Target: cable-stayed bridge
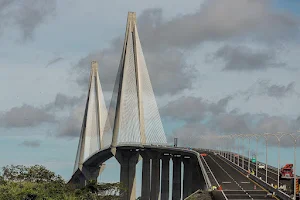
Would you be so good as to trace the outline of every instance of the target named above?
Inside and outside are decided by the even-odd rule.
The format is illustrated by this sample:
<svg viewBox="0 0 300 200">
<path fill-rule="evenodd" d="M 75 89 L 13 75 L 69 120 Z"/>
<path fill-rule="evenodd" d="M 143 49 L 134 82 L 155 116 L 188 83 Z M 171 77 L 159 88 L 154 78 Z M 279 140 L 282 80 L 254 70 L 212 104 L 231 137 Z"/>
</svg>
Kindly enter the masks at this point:
<svg viewBox="0 0 300 200">
<path fill-rule="evenodd" d="M 215 199 L 268 199 L 267 193 L 274 190 L 256 177 L 250 177 L 246 170 L 232 160 L 229 153 L 200 149 L 195 150 L 168 146 L 148 72 L 138 33 L 135 13 L 129 12 L 128 16 L 122 53 L 111 101 L 107 110 L 105 103 L 98 73 L 98 64 L 95 60 L 91 64 L 91 71 L 87 98 L 73 174 L 69 183 L 82 188 L 89 180 L 96 180 L 105 167 L 105 162 L 114 156 L 120 164 L 120 181 L 126 189 L 121 195 L 121 200 L 136 200 L 136 166 L 138 162 L 142 161 L 142 173 L 141 200 L 167 200 L 171 199 L 176 200 L 184 199 L 191 195 L 198 190 L 211 190 L 214 186 L 218 186 L 218 190 L 213 192 Z M 173 161 L 173 169 L 170 171 L 170 161 Z M 170 183 L 170 172 L 173 178 Z M 205 153 L 205 157 L 200 153 Z"/>
</svg>

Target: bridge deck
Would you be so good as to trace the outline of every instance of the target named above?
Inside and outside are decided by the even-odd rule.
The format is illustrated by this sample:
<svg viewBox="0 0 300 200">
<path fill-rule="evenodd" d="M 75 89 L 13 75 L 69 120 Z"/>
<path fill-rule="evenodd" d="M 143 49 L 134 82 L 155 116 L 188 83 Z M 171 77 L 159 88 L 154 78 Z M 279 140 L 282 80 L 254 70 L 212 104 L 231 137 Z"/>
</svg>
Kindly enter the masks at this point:
<svg viewBox="0 0 300 200">
<path fill-rule="evenodd" d="M 270 184 L 277 185 L 277 178 L 278 174 L 277 169 L 270 166 L 268 166 L 268 174 L 267 172 L 268 178 L 268 183 Z M 280 185 L 286 185 L 287 191 L 287 193 L 291 194 L 293 188 L 292 187 L 293 183 L 293 179 L 283 179 L 281 180 L 280 181 Z M 266 169 L 258 169 L 258 177 L 261 177 L 263 181 L 264 180 L 266 179 Z M 248 158 L 245 157 L 244 160 L 244 169 L 248 169 Z M 256 164 L 251 162 L 250 163 L 250 168 L 255 170 L 256 168 Z M 240 157 L 239 160 L 239 166 L 243 167 L 242 166 L 242 157 Z M 237 161 L 236 159 L 236 163 L 237 165 Z"/>
<path fill-rule="evenodd" d="M 212 184 L 216 184 L 217 187 L 221 186 L 222 190 L 218 191 L 214 191 L 213 194 L 215 199 L 228 199 L 226 200 L 236 199 L 277 199 L 273 197 L 267 196 L 267 191 L 259 185 L 251 180 L 245 175 L 236 169 L 233 164 L 221 157 L 210 152 L 206 152 L 208 156 L 202 157 L 206 166 L 206 170 L 210 171 L 209 176 L 213 177 Z"/>
</svg>

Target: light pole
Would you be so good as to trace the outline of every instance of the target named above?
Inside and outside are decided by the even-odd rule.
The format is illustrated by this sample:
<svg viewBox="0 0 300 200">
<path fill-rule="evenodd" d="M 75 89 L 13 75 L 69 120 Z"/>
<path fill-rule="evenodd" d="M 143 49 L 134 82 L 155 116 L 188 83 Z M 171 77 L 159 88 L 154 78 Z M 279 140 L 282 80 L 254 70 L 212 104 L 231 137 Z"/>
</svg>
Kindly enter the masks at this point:
<svg viewBox="0 0 300 200">
<path fill-rule="evenodd" d="M 258 142 L 260 135 L 256 134 L 254 134 L 254 136 L 256 140 L 256 146 L 255 159 L 255 163 L 256 167 L 255 165 L 256 169 L 256 177 L 258 177 L 258 161 L 257 157 L 258 153 Z"/>
<path fill-rule="evenodd" d="M 234 145 L 233 149 L 234 149 L 232 153 L 233 155 L 232 154 L 233 157 L 233 161 L 235 165 L 236 163 L 236 159 L 235 155 L 237 151 L 237 146 L 236 142 L 237 144 L 236 137 L 235 136 L 237 135 L 233 134 L 232 133 L 232 137 L 234 141 Z"/>
<path fill-rule="evenodd" d="M 278 134 L 271 134 L 277 138 L 278 146 L 278 157 L 277 161 L 278 161 L 277 166 L 278 170 L 277 168 L 277 184 L 278 188 L 277 186 L 278 189 L 280 185 L 280 146 L 281 138 L 285 135 L 287 134 L 280 132 L 276 133 Z"/>
<path fill-rule="evenodd" d="M 239 146 L 239 137 L 237 137 L 237 144 L 238 152 L 237 163 L 239 167 L 239 159 L 240 155 Z"/>
<path fill-rule="evenodd" d="M 264 136 L 266 144 L 266 167 L 265 165 L 266 175 L 265 182 L 268 183 L 267 181 L 268 175 L 267 176 L 268 168 L 268 136 L 271 134 L 267 133 L 266 133 L 262 136 Z"/>
<path fill-rule="evenodd" d="M 279 142 L 278 143 L 278 147 L 280 144 L 280 138 L 285 135 L 287 135 L 291 137 L 293 141 L 294 145 L 294 166 L 293 164 L 294 172 L 294 178 L 293 176 L 294 180 L 294 200 L 296 200 L 296 194 L 297 196 L 296 191 L 297 178 L 296 165 L 296 155 L 297 141 L 300 136 L 300 135 L 296 134 L 298 135 L 291 133 L 281 133 L 283 134 L 278 137 L 277 138 Z M 279 172 L 279 166 L 278 168 L 278 174 Z M 300 131 L 296 131 L 299 133 Z"/>
<path fill-rule="evenodd" d="M 243 146 L 244 150 L 246 150 L 244 142 L 245 136 L 246 135 L 241 135 L 242 141 L 243 142 Z M 244 159 L 245 161 L 244 157 L 245 159 L 245 155 L 244 156 L 242 152 L 242 169 L 244 169 Z M 241 151 L 244 152 L 245 153 L 245 151 Z"/>
<path fill-rule="evenodd" d="M 230 154 L 231 160 L 230 158 L 231 162 L 234 162 L 235 163 L 234 155 L 233 155 L 235 143 L 235 140 L 233 139 L 235 139 L 233 134 L 232 134 L 228 136 L 230 137 L 228 138 L 232 138 L 233 140 L 233 145 L 231 146 L 231 150 Z"/>
<path fill-rule="evenodd" d="M 250 144 L 251 136 L 249 133 L 248 138 L 248 171 L 250 171 Z"/>
<path fill-rule="evenodd" d="M 300 136 L 300 135 L 287 134 L 291 136 L 294 141 L 294 200 L 296 200 L 296 194 L 297 196 L 296 191 L 297 175 L 296 172 L 296 155 L 297 141 Z M 299 133 L 300 131 L 296 131 Z"/>
</svg>

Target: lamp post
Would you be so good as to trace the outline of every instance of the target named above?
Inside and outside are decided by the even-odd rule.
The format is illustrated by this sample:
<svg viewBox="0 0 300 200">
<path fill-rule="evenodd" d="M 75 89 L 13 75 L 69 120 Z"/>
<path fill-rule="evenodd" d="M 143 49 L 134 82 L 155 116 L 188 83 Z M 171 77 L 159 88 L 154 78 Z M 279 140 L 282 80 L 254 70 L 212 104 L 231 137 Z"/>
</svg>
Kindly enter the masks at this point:
<svg viewBox="0 0 300 200">
<path fill-rule="evenodd" d="M 296 165 L 296 155 L 297 141 L 300 136 L 300 135 L 296 134 L 298 135 L 291 133 L 278 133 L 281 134 L 280 136 L 276 137 L 278 140 L 278 147 L 280 147 L 280 141 L 281 137 L 284 137 L 282 136 L 287 135 L 291 137 L 293 141 L 294 145 L 294 166 L 293 164 L 294 172 L 294 200 L 296 200 L 296 194 L 297 196 L 296 191 L 297 178 Z M 279 182 L 279 166 L 278 168 L 278 184 Z M 279 160 L 278 163 L 280 162 L 280 154 L 277 155 L 279 155 L 278 160 Z M 296 132 L 300 133 L 300 131 L 298 131 Z"/>
<path fill-rule="evenodd" d="M 268 183 L 267 180 L 268 176 L 267 171 L 268 173 L 268 136 L 271 134 L 268 133 L 266 133 L 262 136 L 264 136 L 266 145 L 266 166 L 265 167 L 266 173 L 265 177 L 266 175 L 265 182 Z"/>
<path fill-rule="evenodd" d="M 248 171 L 250 171 L 250 142 L 252 134 L 251 136 L 249 133 L 248 138 Z"/>
<path fill-rule="evenodd" d="M 296 169 L 296 155 L 297 141 L 300 136 L 300 135 L 289 134 L 287 134 L 291 136 L 294 141 L 294 200 L 296 200 L 296 194 L 297 196 L 296 191 L 297 178 Z M 299 133 L 300 133 L 300 131 L 296 131 Z"/>
<path fill-rule="evenodd" d="M 287 134 L 280 132 L 276 133 L 278 134 L 271 134 L 277 138 L 277 142 L 278 148 L 277 152 L 278 152 L 277 167 L 277 185 L 278 187 L 276 188 L 279 188 L 280 184 L 280 146 L 281 138 L 285 135 Z"/>
<path fill-rule="evenodd" d="M 242 152 L 242 169 L 244 169 L 244 159 L 245 161 L 244 157 L 245 159 L 245 154 L 244 156 Z M 243 142 L 243 146 L 244 150 L 246 149 L 244 143 L 245 135 L 241 135 L 242 141 Z M 244 152 L 246 151 L 241 151 Z"/>
<path fill-rule="evenodd" d="M 240 154 L 239 147 L 239 137 L 237 137 L 237 144 L 238 152 L 237 163 L 239 167 L 239 158 Z"/>
<path fill-rule="evenodd" d="M 258 134 L 254 134 L 253 137 L 255 137 L 256 141 L 256 147 L 255 158 L 256 160 L 254 161 L 256 161 L 255 163 L 256 167 L 255 165 L 256 171 L 256 177 L 258 177 L 258 161 L 257 157 L 258 153 L 258 142 L 260 135 Z"/>
<path fill-rule="evenodd" d="M 230 137 L 228 138 L 232 138 L 233 140 L 233 146 L 232 144 L 231 148 L 230 152 L 231 150 L 230 154 L 231 162 L 234 162 L 235 163 L 234 155 L 233 155 L 235 144 L 235 140 L 233 139 L 235 139 L 233 134 L 232 134 L 228 136 Z"/>
</svg>

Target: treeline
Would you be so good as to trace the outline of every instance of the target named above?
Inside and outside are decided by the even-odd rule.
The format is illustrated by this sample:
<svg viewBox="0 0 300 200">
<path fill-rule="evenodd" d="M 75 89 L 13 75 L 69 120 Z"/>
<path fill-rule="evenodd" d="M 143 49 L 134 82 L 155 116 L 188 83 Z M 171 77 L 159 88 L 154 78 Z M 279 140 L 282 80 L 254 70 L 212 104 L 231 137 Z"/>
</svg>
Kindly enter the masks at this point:
<svg viewBox="0 0 300 200">
<path fill-rule="evenodd" d="M 2 168 L 2 172 L 0 174 L 0 200 L 115 200 L 119 199 L 119 195 L 122 190 L 120 183 L 113 183 L 99 184 L 96 182 L 90 182 L 86 187 L 81 189 L 77 189 L 66 184 L 65 180 L 60 176 L 40 165 L 37 165 L 28 167 L 21 165 L 10 165 Z"/>
</svg>

